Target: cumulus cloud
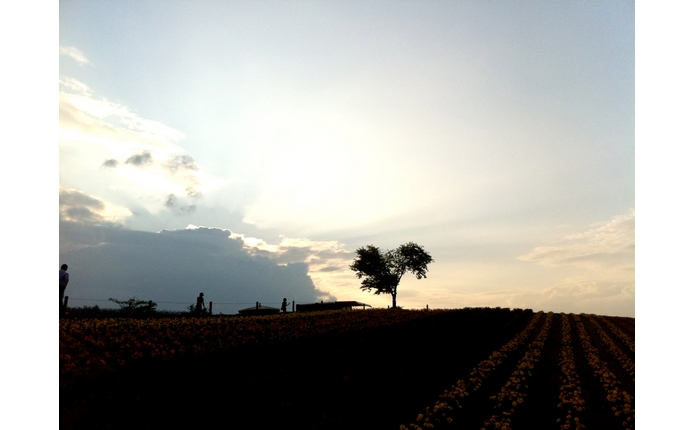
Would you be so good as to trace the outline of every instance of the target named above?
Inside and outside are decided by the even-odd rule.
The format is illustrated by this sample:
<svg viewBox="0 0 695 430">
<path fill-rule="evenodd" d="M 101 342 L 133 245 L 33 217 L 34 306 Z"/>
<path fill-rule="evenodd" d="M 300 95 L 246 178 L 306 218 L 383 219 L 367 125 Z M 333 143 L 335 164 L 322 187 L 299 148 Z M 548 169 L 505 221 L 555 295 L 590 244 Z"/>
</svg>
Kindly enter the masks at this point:
<svg viewBox="0 0 695 430">
<path fill-rule="evenodd" d="M 177 199 L 175 195 L 174 194 L 170 194 L 168 197 L 166 203 L 165 201 L 165 206 L 171 208 L 175 207 L 177 203 Z"/>
<path fill-rule="evenodd" d="M 67 239 L 78 237 L 85 241 L 91 241 L 88 248 L 75 249 L 61 242 L 60 261 L 69 264 L 71 271 L 71 282 L 68 295 L 76 299 L 138 298 L 157 301 L 161 309 L 184 310 L 193 303 L 200 292 L 204 292 L 207 301 L 213 301 L 215 312 L 234 313 L 257 302 L 278 307 L 283 298 L 301 303 L 311 303 L 328 297 L 316 288 L 308 274 L 308 264 L 299 262 L 281 265 L 265 256 L 251 254 L 241 238 L 235 236 L 228 230 L 213 228 L 191 228 L 184 230 L 166 230 L 154 233 L 97 226 L 86 226 L 70 223 L 60 228 L 70 229 Z M 74 306 L 103 303 L 71 300 Z"/>
<path fill-rule="evenodd" d="M 121 225 L 124 219 L 132 214 L 129 210 L 112 204 L 108 204 L 100 199 L 82 192 L 78 190 L 60 187 L 59 192 L 59 216 L 61 221 L 69 221 L 84 224 Z"/>
<path fill-rule="evenodd" d="M 170 209 L 174 212 L 180 214 L 188 214 L 193 213 L 196 209 L 196 205 L 191 204 L 191 205 L 180 204 L 177 197 L 174 194 L 170 194 L 167 198 L 166 203 L 165 201 L 165 206 Z"/>
<path fill-rule="evenodd" d="M 183 133 L 156 121 L 145 119 L 132 112 L 125 106 L 95 96 L 87 86 L 75 79 L 61 78 L 59 95 L 61 164 L 72 165 L 73 169 L 61 171 L 61 180 L 78 174 L 83 183 L 85 175 L 94 175 L 92 166 L 96 164 L 102 167 L 100 174 L 116 174 L 120 190 L 129 193 L 131 198 L 145 203 L 147 210 L 155 213 L 161 210 L 161 199 L 173 194 L 181 198 L 201 196 L 205 190 L 216 190 L 225 183 L 221 180 L 210 176 L 177 144 L 185 137 Z M 195 210 L 195 205 L 187 204 L 183 210 L 189 212 Z M 93 185 L 99 180 L 92 180 Z"/>
<path fill-rule="evenodd" d="M 152 154 L 148 151 L 144 151 L 138 154 L 134 154 L 128 158 L 125 162 L 127 164 L 133 165 L 137 167 L 145 167 L 151 165 L 153 162 Z"/>
<path fill-rule="evenodd" d="M 61 46 L 59 50 L 60 54 L 68 57 L 75 61 L 81 65 L 85 65 L 90 63 L 88 59 L 84 55 L 83 53 L 76 48 L 73 47 Z"/>
<path fill-rule="evenodd" d="M 330 300 L 363 300 L 364 296 L 359 289 L 354 273 L 348 269 L 355 256 L 353 251 L 345 249 L 345 245 L 337 241 L 316 241 L 305 238 L 291 238 L 281 235 L 279 244 L 269 244 L 264 240 L 233 233 L 233 237 L 242 239 L 245 247 L 251 254 L 265 256 L 280 264 L 292 264 L 297 262 L 307 264 L 309 273 L 317 287 L 325 291 L 330 291 Z"/>
<path fill-rule="evenodd" d="M 198 167 L 193 158 L 189 155 L 182 155 L 178 154 L 173 156 L 167 161 L 166 166 L 172 173 L 176 173 L 180 170 L 188 170 L 197 171 Z"/>
<path fill-rule="evenodd" d="M 107 168 L 116 168 L 119 164 L 119 162 L 117 160 L 113 159 L 108 159 L 104 161 L 101 166 Z"/>
</svg>

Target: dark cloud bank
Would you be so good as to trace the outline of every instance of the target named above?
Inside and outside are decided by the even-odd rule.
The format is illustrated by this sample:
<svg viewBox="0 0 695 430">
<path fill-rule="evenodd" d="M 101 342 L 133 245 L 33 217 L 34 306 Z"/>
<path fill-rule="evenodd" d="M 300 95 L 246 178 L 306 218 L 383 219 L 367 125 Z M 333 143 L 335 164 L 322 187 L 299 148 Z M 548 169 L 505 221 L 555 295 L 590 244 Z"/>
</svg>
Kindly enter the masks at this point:
<svg viewBox="0 0 695 430">
<path fill-rule="evenodd" d="M 234 313 L 259 301 L 265 305 L 278 307 L 283 298 L 300 303 L 313 303 L 323 296 L 315 287 L 308 273 L 308 267 L 304 262 L 279 265 L 265 256 L 251 255 L 244 249 L 242 239 L 229 239 L 230 232 L 222 229 L 206 228 L 187 230 L 164 231 L 157 233 L 129 230 L 121 227 L 87 225 L 74 222 L 60 221 L 60 263 L 68 263 L 71 280 L 65 295 L 72 297 L 69 306 L 78 307 L 97 304 L 102 307 L 113 307 L 111 302 L 76 300 L 113 298 L 124 300 L 133 297 L 157 302 L 161 310 L 184 310 L 193 303 L 200 292 L 205 293 L 206 303 L 212 300 L 214 313 Z"/>
</svg>

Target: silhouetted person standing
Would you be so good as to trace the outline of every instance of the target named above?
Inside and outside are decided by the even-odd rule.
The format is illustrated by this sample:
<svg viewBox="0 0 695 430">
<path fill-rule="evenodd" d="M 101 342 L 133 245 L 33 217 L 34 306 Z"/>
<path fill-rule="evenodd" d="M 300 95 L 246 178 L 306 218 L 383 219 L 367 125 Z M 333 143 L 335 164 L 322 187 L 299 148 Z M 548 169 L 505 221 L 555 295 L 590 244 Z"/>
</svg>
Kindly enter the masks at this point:
<svg viewBox="0 0 695 430">
<path fill-rule="evenodd" d="M 66 264 L 63 264 L 59 272 L 59 278 L 60 300 L 59 307 L 60 311 L 60 315 L 62 315 L 64 311 L 64 307 L 63 303 L 64 293 L 69 281 L 69 275 L 67 271 L 68 267 Z"/>
<path fill-rule="evenodd" d="M 283 313 L 286 313 L 287 311 L 287 299 L 285 298 L 283 298 L 283 301 L 281 305 L 281 309 Z"/>
<path fill-rule="evenodd" d="M 201 292 L 198 298 L 197 297 L 196 310 L 198 312 L 202 312 L 205 310 L 206 310 L 204 303 L 204 296 L 202 292 Z"/>
</svg>

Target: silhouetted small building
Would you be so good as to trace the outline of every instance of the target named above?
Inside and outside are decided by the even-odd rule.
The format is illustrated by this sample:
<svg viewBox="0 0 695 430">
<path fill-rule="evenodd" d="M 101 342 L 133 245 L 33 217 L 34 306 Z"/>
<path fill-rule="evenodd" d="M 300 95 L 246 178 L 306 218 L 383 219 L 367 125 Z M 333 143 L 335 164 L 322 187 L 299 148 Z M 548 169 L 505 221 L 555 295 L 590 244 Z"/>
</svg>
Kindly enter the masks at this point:
<svg viewBox="0 0 695 430">
<path fill-rule="evenodd" d="M 296 304 L 296 311 L 299 312 L 317 311 L 326 310 L 332 310 L 353 309 L 353 307 L 362 307 L 363 310 L 367 307 L 371 307 L 372 306 L 367 304 L 354 301 L 338 301 L 334 302 L 307 304 Z"/>
<path fill-rule="evenodd" d="M 256 302 L 256 306 L 243 309 L 241 309 L 238 311 L 240 315 L 272 315 L 280 313 L 280 309 L 266 306 L 262 306 L 259 302 Z"/>
</svg>

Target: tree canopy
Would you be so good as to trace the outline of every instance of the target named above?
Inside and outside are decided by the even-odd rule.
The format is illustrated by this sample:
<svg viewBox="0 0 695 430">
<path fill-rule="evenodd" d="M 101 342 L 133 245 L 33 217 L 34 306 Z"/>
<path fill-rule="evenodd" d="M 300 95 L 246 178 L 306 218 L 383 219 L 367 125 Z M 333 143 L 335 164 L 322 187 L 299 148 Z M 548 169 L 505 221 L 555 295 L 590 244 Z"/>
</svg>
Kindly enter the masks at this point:
<svg viewBox="0 0 695 430">
<path fill-rule="evenodd" d="M 372 245 L 356 249 L 357 256 L 350 268 L 355 271 L 358 279 L 362 279 L 361 290 L 374 291 L 375 294 L 391 294 L 393 307 L 396 307 L 397 288 L 403 275 L 408 272 L 413 273 L 417 279 L 425 278 L 428 270 L 428 264 L 434 262 L 430 254 L 426 252 L 422 246 L 412 242 L 408 242 L 393 250 L 387 250 L 383 251 Z"/>
</svg>

